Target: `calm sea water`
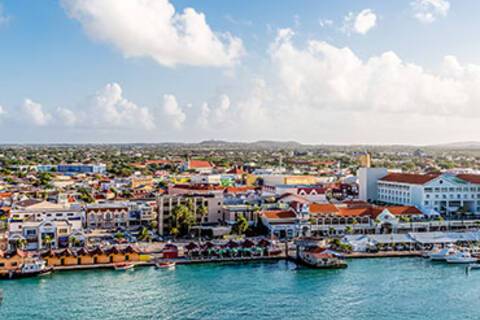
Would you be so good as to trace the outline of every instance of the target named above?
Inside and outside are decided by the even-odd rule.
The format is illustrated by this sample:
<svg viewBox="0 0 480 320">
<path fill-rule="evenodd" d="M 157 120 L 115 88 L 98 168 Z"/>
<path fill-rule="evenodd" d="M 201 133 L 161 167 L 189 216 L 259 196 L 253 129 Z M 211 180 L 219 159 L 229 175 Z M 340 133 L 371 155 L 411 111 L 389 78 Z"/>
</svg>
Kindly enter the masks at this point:
<svg viewBox="0 0 480 320">
<path fill-rule="evenodd" d="M 375 259 L 350 261 L 349 268 L 342 270 L 314 270 L 302 268 L 296 269 L 294 264 L 285 262 L 217 265 L 180 266 L 174 271 L 140 268 L 132 272 L 98 271 L 60 272 L 43 278 L 27 279 L 0 282 L 0 286 L 4 292 L 4 300 L 0 308 L 0 319 L 17 320 L 46 319 L 334 319 L 390 319 L 434 319 L 439 320 L 480 319 L 480 270 L 465 274 L 464 267 L 435 264 L 419 258 Z"/>
</svg>

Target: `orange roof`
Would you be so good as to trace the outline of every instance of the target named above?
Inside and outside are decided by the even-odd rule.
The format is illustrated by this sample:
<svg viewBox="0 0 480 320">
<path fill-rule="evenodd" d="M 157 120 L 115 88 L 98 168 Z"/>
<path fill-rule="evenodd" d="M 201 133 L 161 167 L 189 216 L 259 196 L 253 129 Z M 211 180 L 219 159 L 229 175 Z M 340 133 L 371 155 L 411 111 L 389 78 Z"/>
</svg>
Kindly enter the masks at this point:
<svg viewBox="0 0 480 320">
<path fill-rule="evenodd" d="M 422 214 L 422 212 L 417 208 L 413 206 L 394 206 L 390 207 L 385 208 L 391 213 L 394 215 L 415 215 Z"/>
<path fill-rule="evenodd" d="M 290 210 L 268 210 L 262 212 L 263 216 L 264 216 L 269 219 L 289 219 L 296 218 L 296 213 Z"/>
<path fill-rule="evenodd" d="M 468 182 L 475 184 L 480 184 L 480 175 L 470 174 L 458 174 L 457 177 Z"/>
<path fill-rule="evenodd" d="M 237 187 L 227 187 L 225 188 L 225 192 L 230 193 L 246 193 L 244 192 L 255 190 L 255 187 L 244 186 L 241 186 Z"/>
<path fill-rule="evenodd" d="M 191 160 L 189 161 L 188 162 L 188 167 L 189 169 L 202 168 L 213 168 L 213 166 L 209 161 L 201 160 Z"/>
<path fill-rule="evenodd" d="M 326 214 L 337 213 L 338 211 L 337 207 L 335 205 L 328 203 L 324 204 L 316 203 L 311 203 L 309 209 L 310 214 Z"/>
<path fill-rule="evenodd" d="M 422 174 L 399 173 L 389 173 L 388 175 L 378 180 L 382 181 L 393 182 L 397 182 L 411 184 L 418 184 L 422 185 L 436 178 L 440 175 L 440 173 Z"/>
<path fill-rule="evenodd" d="M 345 217 L 352 217 L 369 216 L 373 218 L 374 218 L 380 214 L 383 210 L 383 208 L 377 207 L 369 207 L 365 208 L 340 208 L 338 213 L 337 214 L 337 215 Z"/>
<path fill-rule="evenodd" d="M 8 198 L 12 196 L 12 193 L 10 192 L 3 192 L 1 193 L 0 194 L 0 199 Z"/>
</svg>

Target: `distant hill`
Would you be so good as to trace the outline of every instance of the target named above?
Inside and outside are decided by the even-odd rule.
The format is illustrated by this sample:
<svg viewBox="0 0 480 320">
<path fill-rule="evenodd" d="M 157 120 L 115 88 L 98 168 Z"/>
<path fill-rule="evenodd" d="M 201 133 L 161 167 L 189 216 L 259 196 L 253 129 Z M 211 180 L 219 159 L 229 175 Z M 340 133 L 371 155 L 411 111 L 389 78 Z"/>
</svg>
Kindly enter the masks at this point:
<svg viewBox="0 0 480 320">
<path fill-rule="evenodd" d="M 478 141 L 468 141 L 464 142 L 456 142 L 427 146 L 433 148 L 452 149 L 480 149 L 480 142 Z"/>
</svg>

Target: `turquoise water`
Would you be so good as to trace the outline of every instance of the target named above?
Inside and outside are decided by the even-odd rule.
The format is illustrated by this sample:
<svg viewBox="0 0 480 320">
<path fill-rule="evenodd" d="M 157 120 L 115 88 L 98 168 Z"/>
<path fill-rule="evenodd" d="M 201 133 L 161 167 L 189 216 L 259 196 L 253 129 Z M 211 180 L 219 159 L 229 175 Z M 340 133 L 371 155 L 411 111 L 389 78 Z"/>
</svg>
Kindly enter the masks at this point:
<svg viewBox="0 0 480 320">
<path fill-rule="evenodd" d="M 440 320 L 459 319 L 480 319 L 480 270 L 465 274 L 464 267 L 435 264 L 419 258 L 376 259 L 349 261 L 349 268 L 342 270 L 327 270 L 295 269 L 294 265 L 286 262 L 258 263 L 239 265 L 212 265 L 178 266 L 175 271 L 140 268 L 132 272 L 118 272 L 107 270 L 71 272 L 58 272 L 48 277 L 0 282 L 0 286 L 4 292 L 4 300 L 0 308 L 0 319 L 17 320 L 44 319 L 233 319 L 351 319 L 359 320 L 432 319 Z"/>
</svg>

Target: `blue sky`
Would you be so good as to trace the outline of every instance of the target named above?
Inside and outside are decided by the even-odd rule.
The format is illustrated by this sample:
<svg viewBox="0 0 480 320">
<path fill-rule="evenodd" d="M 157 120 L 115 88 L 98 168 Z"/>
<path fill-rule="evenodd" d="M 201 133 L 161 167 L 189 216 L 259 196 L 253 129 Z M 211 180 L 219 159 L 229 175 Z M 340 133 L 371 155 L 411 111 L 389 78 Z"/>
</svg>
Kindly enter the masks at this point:
<svg viewBox="0 0 480 320">
<path fill-rule="evenodd" d="M 90 0 L 0 0 L 0 132 L 3 142 L 132 142 L 197 141 L 205 139 L 220 139 L 250 141 L 261 139 L 294 140 L 311 143 L 400 143 L 423 144 L 476 139 L 479 97 L 476 88 L 480 83 L 480 44 L 476 38 L 480 28 L 476 14 L 480 9 L 480 2 L 472 0 L 346 1 L 246 1 Z"/>
</svg>

